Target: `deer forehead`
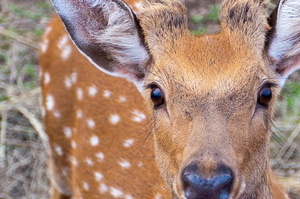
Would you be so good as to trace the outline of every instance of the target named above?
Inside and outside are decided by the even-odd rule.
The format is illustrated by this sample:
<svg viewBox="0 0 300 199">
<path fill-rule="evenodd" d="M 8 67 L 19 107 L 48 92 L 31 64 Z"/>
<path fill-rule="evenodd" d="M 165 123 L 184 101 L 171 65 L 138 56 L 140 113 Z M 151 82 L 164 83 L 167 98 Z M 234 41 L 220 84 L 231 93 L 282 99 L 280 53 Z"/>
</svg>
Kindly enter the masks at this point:
<svg viewBox="0 0 300 199">
<path fill-rule="evenodd" d="M 257 90 L 263 83 L 267 79 L 273 79 L 275 82 L 276 76 L 268 67 L 264 62 L 262 55 L 258 55 L 246 46 L 226 37 L 223 35 L 215 35 L 211 36 L 204 36 L 199 38 L 195 37 L 186 38 L 175 44 L 176 48 L 157 58 L 150 74 L 147 79 L 147 83 L 156 82 L 161 86 L 167 97 L 178 99 L 178 102 L 182 101 L 183 96 L 187 99 L 198 101 L 201 98 L 206 100 L 224 99 L 230 96 L 244 96 L 244 98 L 255 97 Z"/>
</svg>

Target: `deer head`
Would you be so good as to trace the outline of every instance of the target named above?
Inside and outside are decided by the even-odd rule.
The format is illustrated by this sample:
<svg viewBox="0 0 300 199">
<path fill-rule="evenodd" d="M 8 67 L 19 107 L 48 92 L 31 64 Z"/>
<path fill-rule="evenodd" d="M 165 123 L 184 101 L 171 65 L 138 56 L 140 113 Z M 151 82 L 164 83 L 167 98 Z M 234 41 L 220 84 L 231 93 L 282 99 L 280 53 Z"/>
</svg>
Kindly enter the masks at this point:
<svg viewBox="0 0 300 199">
<path fill-rule="evenodd" d="M 157 164 L 163 176 L 176 198 L 200 199 L 205 198 L 218 199 L 241 198 L 271 198 L 277 196 L 283 198 L 283 194 L 278 192 L 268 161 L 268 144 L 270 136 L 270 129 L 276 99 L 285 80 L 291 73 L 300 68 L 300 2 L 296 0 L 281 0 L 268 23 L 267 0 L 224 0 L 222 7 L 221 33 L 196 37 L 190 34 L 187 27 L 186 9 L 178 2 L 171 0 L 143 0 L 143 9 L 136 16 L 122 0 L 52 0 L 72 39 L 79 49 L 97 68 L 111 75 L 125 78 L 134 83 L 144 97 L 148 108 L 153 116 L 153 132 Z"/>
</svg>

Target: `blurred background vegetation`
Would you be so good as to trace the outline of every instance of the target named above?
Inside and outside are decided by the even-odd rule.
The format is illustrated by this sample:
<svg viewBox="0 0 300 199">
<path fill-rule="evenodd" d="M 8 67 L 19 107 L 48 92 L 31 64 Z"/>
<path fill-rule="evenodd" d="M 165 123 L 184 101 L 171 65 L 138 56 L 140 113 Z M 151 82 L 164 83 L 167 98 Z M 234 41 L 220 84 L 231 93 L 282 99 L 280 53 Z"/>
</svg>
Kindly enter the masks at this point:
<svg viewBox="0 0 300 199">
<path fill-rule="evenodd" d="M 0 130 L 0 198 L 49 198 L 49 180 L 46 168 L 47 156 L 45 148 L 47 146 L 45 132 L 43 131 L 40 110 L 40 90 L 38 80 L 38 42 L 53 14 L 53 9 L 48 0 L 0 0 L 0 7 Z M 300 198 L 300 92 L 300 72 L 292 75 L 287 81 L 277 105 L 277 110 L 272 131 L 273 135 L 270 153 L 272 157 L 271 163 L 282 183 L 288 190 L 292 198 Z M 219 22 L 220 0 L 181 0 L 189 9 L 190 29 L 193 34 L 198 35 L 219 32 Z M 271 1 L 270 10 L 274 9 L 276 1 Z"/>
</svg>

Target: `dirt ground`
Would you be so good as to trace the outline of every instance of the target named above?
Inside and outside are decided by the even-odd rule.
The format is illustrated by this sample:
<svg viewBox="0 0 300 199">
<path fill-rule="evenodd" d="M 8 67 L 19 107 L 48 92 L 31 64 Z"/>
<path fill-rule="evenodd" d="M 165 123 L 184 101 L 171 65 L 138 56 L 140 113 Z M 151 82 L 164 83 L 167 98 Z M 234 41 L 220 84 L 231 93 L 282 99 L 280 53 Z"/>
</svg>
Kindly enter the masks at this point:
<svg viewBox="0 0 300 199">
<path fill-rule="evenodd" d="M 41 199 L 49 198 L 49 177 L 47 171 L 47 137 L 43 129 L 40 110 L 40 90 L 38 82 L 38 56 L 37 52 L 39 39 L 44 29 L 51 18 L 53 10 L 48 0 L 0 0 L 0 120 L 0 198 L 37 198 Z M 272 130 L 273 134 L 270 152 L 272 165 L 282 184 L 289 192 L 292 199 L 300 199 L 300 72 L 290 77 L 278 103 L 276 116 Z M 221 0 L 180 0 L 188 6 L 191 31 L 195 34 L 205 34 L 219 32 L 218 17 L 218 12 Z M 270 4 L 270 10 L 274 8 L 274 4 Z"/>
</svg>

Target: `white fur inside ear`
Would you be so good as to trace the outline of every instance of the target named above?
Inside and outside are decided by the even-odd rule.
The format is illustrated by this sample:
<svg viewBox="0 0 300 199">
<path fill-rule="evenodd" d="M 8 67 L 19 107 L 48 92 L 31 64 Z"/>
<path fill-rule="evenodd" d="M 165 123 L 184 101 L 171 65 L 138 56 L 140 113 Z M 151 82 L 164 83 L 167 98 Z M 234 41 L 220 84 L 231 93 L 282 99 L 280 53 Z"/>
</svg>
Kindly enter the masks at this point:
<svg viewBox="0 0 300 199">
<path fill-rule="evenodd" d="M 71 36 L 72 40 L 82 54 L 86 56 L 96 67 L 108 74 L 119 77 L 125 78 L 137 84 L 139 84 L 144 75 L 150 56 L 142 40 L 135 17 L 130 8 L 121 0 L 77 0 L 67 1 L 53 0 L 54 4 L 66 27 Z"/>
<path fill-rule="evenodd" d="M 281 84 L 284 85 L 286 78 L 291 74 L 300 68 L 300 0 L 281 0 L 278 8 L 277 17 L 276 27 L 272 27 L 274 28 L 268 51 L 269 55 L 274 62 L 274 68 L 279 74 L 281 79 Z"/>
<path fill-rule="evenodd" d="M 269 49 L 269 55 L 277 60 L 281 60 L 284 57 L 288 57 L 293 56 L 300 53 L 300 0 L 282 0 L 280 3 L 278 12 L 277 17 L 277 21 L 276 28 L 273 40 L 271 45 Z"/>
<path fill-rule="evenodd" d="M 142 43 L 138 34 L 137 28 L 133 22 L 134 18 L 132 13 L 130 17 L 129 17 L 127 12 L 120 12 L 117 4 L 112 1 L 105 4 L 101 3 L 102 11 L 106 16 L 108 23 L 105 29 L 95 33 L 91 33 L 99 44 L 107 46 L 111 46 L 110 48 L 112 52 L 111 53 L 117 62 L 122 63 L 140 63 L 144 60 L 150 59 L 148 53 Z M 99 6 L 95 1 L 94 6 Z M 134 29 L 136 31 L 131 31 Z"/>
</svg>

